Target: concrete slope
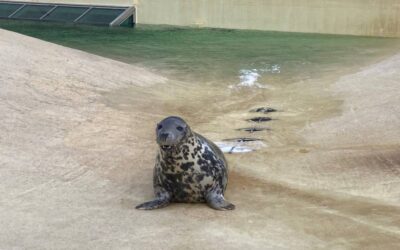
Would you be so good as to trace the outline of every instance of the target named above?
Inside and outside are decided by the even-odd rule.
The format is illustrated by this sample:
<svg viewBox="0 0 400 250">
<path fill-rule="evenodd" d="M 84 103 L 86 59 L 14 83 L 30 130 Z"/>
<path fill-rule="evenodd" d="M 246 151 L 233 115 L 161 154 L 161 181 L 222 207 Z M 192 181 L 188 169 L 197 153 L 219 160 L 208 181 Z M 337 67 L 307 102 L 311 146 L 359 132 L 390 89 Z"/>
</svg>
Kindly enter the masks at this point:
<svg viewBox="0 0 400 250">
<path fill-rule="evenodd" d="M 336 86 L 346 100 L 342 115 L 334 120 L 326 120 L 302 130 L 309 153 L 288 153 L 271 156 L 271 162 L 252 161 L 242 162 L 240 156 L 228 156 L 233 166 L 227 196 L 238 206 L 234 212 L 213 211 L 204 205 L 174 204 L 164 209 L 150 212 L 135 210 L 133 206 L 152 197 L 151 175 L 155 149 L 153 130 L 154 123 L 167 114 L 163 100 L 157 93 L 158 86 L 165 85 L 167 80 L 144 69 L 103 58 L 6 31 L 0 30 L 0 219 L 0 249 L 275 249 L 398 249 L 400 242 L 400 211 L 398 195 L 399 171 L 397 133 L 391 132 L 381 140 L 377 137 L 372 137 L 370 146 L 363 135 L 376 131 L 373 123 L 362 130 L 347 106 L 352 103 L 366 112 L 359 119 L 369 119 L 367 111 L 388 107 L 397 108 L 400 100 L 396 94 L 399 76 L 395 69 L 390 76 L 383 71 L 378 79 L 389 83 L 381 86 L 380 93 L 388 93 L 378 106 L 366 107 L 362 100 L 372 100 L 373 88 L 358 97 L 346 90 L 356 78 L 357 90 L 362 88 L 360 79 L 371 77 L 363 73 L 345 79 Z M 374 172 L 367 173 L 371 188 L 366 195 L 360 195 L 362 188 L 351 185 L 360 179 L 361 168 L 346 174 L 343 168 L 332 168 L 328 163 L 348 164 L 351 168 L 362 162 L 368 163 L 376 161 L 378 167 L 385 159 L 387 195 L 380 199 L 381 190 L 374 189 Z M 135 89 L 134 109 L 117 109 L 103 97 L 108 93 L 126 88 Z M 370 158 L 353 161 L 355 146 L 354 140 L 348 139 L 354 134 L 370 153 Z M 396 57 L 374 67 L 398 68 L 400 61 Z M 397 112 L 392 118 L 384 121 L 395 124 L 390 129 L 399 128 Z M 335 182 L 347 184 L 341 189 L 335 189 Z M 286 172 L 279 169 L 282 164 L 287 164 Z M 325 131 L 329 129 L 335 136 L 329 136 Z M 338 182 L 339 178 L 347 178 L 345 182 Z M 378 126 L 378 131 L 387 126 Z"/>
</svg>

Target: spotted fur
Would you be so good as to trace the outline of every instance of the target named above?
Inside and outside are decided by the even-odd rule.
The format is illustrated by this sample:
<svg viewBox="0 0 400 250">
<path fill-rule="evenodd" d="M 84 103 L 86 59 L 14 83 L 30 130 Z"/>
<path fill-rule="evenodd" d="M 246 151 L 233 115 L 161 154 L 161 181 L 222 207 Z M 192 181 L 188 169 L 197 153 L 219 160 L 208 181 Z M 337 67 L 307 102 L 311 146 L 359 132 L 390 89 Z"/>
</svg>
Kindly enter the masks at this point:
<svg viewBox="0 0 400 250">
<path fill-rule="evenodd" d="M 172 195 L 171 200 L 175 202 L 205 202 L 205 195 L 213 189 L 219 194 L 223 194 L 226 188 L 227 182 L 227 164 L 222 152 L 215 146 L 210 146 L 210 142 L 199 134 L 194 133 L 188 139 L 186 143 L 182 144 L 178 150 L 172 154 L 167 154 L 161 150 L 157 155 L 154 173 L 155 179 L 154 186 L 161 186 Z"/>
<path fill-rule="evenodd" d="M 216 145 L 199 134 L 192 132 L 188 126 L 185 132 L 185 137 L 171 150 L 165 150 L 160 146 L 156 159 L 153 182 L 156 198 L 156 200 L 139 205 L 137 208 L 142 209 L 152 209 L 162 207 L 167 205 L 171 202 L 207 202 L 212 208 L 222 210 L 229 210 L 234 209 L 234 205 L 226 201 L 223 196 L 226 189 L 228 178 L 228 168 L 226 160 L 222 152 Z"/>
</svg>

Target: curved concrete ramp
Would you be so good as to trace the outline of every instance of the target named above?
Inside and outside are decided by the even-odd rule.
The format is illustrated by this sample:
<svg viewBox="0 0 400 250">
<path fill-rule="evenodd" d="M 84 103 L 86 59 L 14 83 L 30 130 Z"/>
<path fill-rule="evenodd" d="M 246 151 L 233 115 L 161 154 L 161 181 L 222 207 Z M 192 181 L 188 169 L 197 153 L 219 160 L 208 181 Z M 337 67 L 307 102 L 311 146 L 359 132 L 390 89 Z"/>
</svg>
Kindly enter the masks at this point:
<svg viewBox="0 0 400 250">
<path fill-rule="evenodd" d="M 6 31 L 0 30 L 0 219 L 0 249 L 287 249 L 397 249 L 400 244 L 400 159 L 399 78 L 400 56 L 393 57 L 360 73 L 346 77 L 333 86 L 331 91 L 344 100 L 342 114 L 297 130 L 304 137 L 302 146 L 265 149 L 271 161 L 265 162 L 252 153 L 227 156 L 232 168 L 227 197 L 238 206 L 234 212 L 213 211 L 204 205 L 174 204 L 164 209 L 150 212 L 134 210 L 135 205 L 152 197 L 151 176 L 155 147 L 153 140 L 153 126 L 159 119 L 176 109 L 158 94 L 158 87 L 165 85 L 167 80 L 144 69 L 55 45 Z M 117 109 L 105 96 L 116 90 L 122 91 L 126 88 L 134 89 L 133 108 Z"/>
</svg>

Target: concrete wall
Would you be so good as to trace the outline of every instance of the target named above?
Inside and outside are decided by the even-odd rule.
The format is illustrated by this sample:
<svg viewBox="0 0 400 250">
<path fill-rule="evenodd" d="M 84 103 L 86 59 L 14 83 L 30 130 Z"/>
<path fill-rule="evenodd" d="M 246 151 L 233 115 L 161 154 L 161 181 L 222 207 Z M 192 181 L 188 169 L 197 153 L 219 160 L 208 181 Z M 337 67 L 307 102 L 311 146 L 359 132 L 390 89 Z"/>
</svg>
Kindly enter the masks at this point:
<svg viewBox="0 0 400 250">
<path fill-rule="evenodd" d="M 48 0 L 52 2 L 70 2 L 127 5 L 137 4 L 137 22 L 145 24 L 164 24 L 189 26 L 212 27 L 242 29 L 252 29 L 282 31 L 358 35 L 400 37 L 400 0 L 118 0 L 114 1 L 96 0 L 91 1 L 79 0 Z"/>
<path fill-rule="evenodd" d="M 127 6 L 131 6 L 134 4 L 135 0 L 108 0 L 110 1 L 104 0 L 4 0 L 7 1 L 24 2 L 28 2 L 47 3 L 66 3 L 79 4 L 98 5 L 110 5 Z M 2 0 L 0 0 L 1 3 Z"/>
</svg>

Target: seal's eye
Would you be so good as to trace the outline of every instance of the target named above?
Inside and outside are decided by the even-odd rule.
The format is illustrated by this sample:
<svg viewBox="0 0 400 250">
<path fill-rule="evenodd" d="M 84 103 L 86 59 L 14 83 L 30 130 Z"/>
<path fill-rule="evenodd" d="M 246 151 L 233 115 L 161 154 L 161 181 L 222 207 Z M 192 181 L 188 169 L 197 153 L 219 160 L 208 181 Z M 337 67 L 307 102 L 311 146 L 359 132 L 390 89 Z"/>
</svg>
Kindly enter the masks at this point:
<svg viewBox="0 0 400 250">
<path fill-rule="evenodd" d="M 183 131 L 184 128 L 182 126 L 178 126 L 175 128 L 179 131 Z"/>
<path fill-rule="evenodd" d="M 157 125 L 157 130 L 158 130 L 162 129 L 162 125 L 160 124 Z"/>
</svg>

